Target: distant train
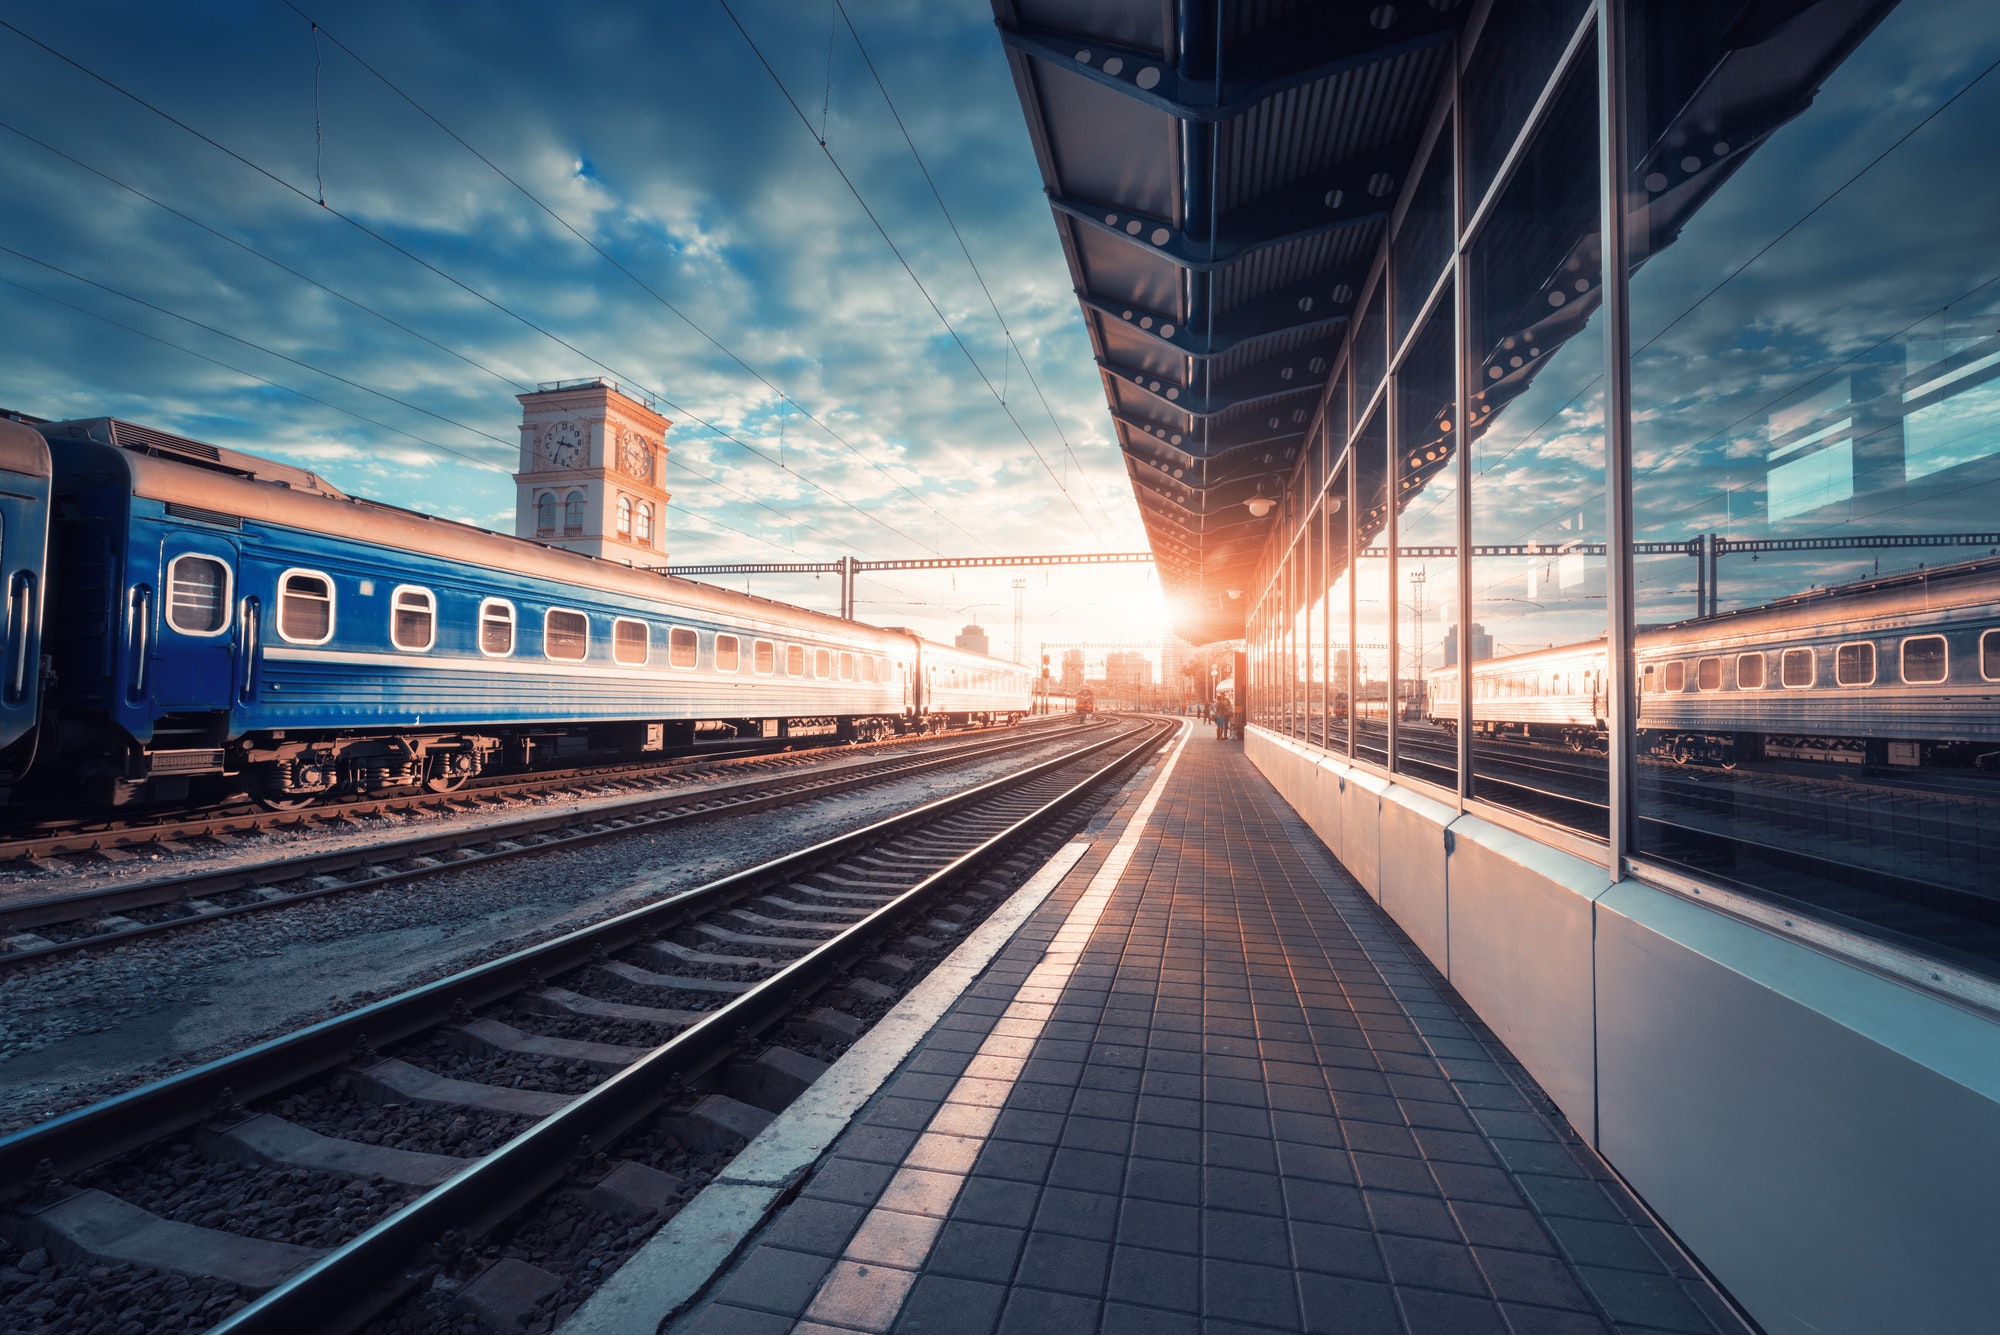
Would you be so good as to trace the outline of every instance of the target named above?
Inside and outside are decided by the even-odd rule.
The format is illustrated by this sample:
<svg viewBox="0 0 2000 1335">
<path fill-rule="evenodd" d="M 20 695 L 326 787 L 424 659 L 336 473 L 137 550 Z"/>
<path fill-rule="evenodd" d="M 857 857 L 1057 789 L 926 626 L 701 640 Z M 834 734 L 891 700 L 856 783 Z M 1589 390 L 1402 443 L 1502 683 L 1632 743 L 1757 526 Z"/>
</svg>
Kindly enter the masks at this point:
<svg viewBox="0 0 2000 1335">
<path fill-rule="evenodd" d="M 1080 687 L 1076 692 L 1074 698 L 1074 712 L 1079 718 L 1094 715 L 1096 708 L 1094 693 L 1089 687 Z"/>
<path fill-rule="evenodd" d="M 8 620 L 0 708 L 0 781 L 110 806 L 240 789 L 271 805 L 304 804 L 328 795 L 412 787 L 448 790 L 491 768 L 525 768 L 553 757 L 658 752 L 710 735 L 869 738 L 965 724 L 1017 721 L 1030 710 L 1030 674 L 1018 665 L 926 641 L 910 631 L 878 628 L 347 496 L 308 471 L 112 419 L 0 424 L 0 551 Z"/>
<path fill-rule="evenodd" d="M 1764 605 L 1693 621 L 1642 628 L 1637 637 L 1639 744 L 1642 752 L 1681 762 L 1728 766 L 1751 760 L 1813 760 L 1861 765 L 2000 768 L 2000 559 L 1988 558 L 1799 594 Z M 1479 734 L 1561 740 L 1576 748 L 1602 745 L 1608 708 L 1603 640 L 1478 662 L 1472 670 L 1474 728 Z M 1449 732 L 1458 725 L 1460 674 L 1454 666 L 1427 676 L 1425 713 Z"/>
</svg>

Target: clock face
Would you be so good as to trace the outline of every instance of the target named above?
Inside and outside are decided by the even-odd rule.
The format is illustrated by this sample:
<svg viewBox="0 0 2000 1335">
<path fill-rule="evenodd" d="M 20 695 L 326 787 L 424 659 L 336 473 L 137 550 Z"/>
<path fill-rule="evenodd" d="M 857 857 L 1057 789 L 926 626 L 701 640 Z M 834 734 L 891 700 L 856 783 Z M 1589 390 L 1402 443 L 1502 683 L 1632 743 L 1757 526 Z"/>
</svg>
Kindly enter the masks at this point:
<svg viewBox="0 0 2000 1335">
<path fill-rule="evenodd" d="M 551 425 L 544 434 L 542 447 L 545 458 L 554 466 L 560 468 L 571 468 L 580 465 L 583 452 L 583 435 L 581 430 L 574 422 L 562 421 Z"/>
<path fill-rule="evenodd" d="M 649 481 L 651 472 L 651 453 L 644 438 L 634 433 L 626 435 L 622 444 L 621 459 L 623 470 L 631 477 Z"/>
</svg>

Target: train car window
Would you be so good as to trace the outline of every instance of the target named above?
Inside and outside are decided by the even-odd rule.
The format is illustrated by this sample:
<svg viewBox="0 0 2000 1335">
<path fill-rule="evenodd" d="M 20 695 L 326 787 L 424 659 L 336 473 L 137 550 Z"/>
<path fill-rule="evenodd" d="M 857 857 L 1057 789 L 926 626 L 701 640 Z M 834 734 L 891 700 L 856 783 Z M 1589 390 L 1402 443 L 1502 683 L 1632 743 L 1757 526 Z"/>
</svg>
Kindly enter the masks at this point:
<svg viewBox="0 0 2000 1335">
<path fill-rule="evenodd" d="M 1677 692 L 1685 690 L 1685 663 L 1677 660 L 1663 665 L 1661 690 L 1668 692 Z"/>
<path fill-rule="evenodd" d="M 629 618 L 616 618 L 613 624 L 612 654 L 614 663 L 630 666 L 643 666 L 648 662 L 650 654 L 650 641 L 649 628 L 645 622 Z M 693 632 L 686 632 L 691 638 Z M 677 635 L 681 632 L 670 632 Z"/>
<path fill-rule="evenodd" d="M 315 645 L 326 643 L 333 633 L 335 592 L 331 578 L 318 572 L 288 569 L 279 579 L 277 628 L 281 638 L 290 643 Z"/>
<path fill-rule="evenodd" d="M 1873 642 L 1852 642 L 1839 645 L 1836 651 L 1836 679 L 1840 686 L 1864 686 L 1873 684 L 1876 677 L 1876 650 Z"/>
<path fill-rule="evenodd" d="M 1981 669 L 1982 678 L 1989 681 L 2000 680 L 2000 630 L 1988 630 L 1982 634 L 1980 641 Z"/>
<path fill-rule="evenodd" d="M 192 554 L 184 554 L 174 558 L 168 566 L 166 620 L 173 629 L 187 635 L 212 636 L 224 633 L 229 623 L 231 572 L 225 563 L 215 558 Z"/>
<path fill-rule="evenodd" d="M 619 496 L 616 505 L 616 530 L 619 536 L 629 538 L 633 531 L 633 503 L 629 497 Z"/>
<path fill-rule="evenodd" d="M 821 648 L 814 651 L 814 676 L 819 679 L 829 679 L 832 675 L 832 655 L 830 650 Z"/>
<path fill-rule="evenodd" d="M 740 668 L 740 640 L 734 635 L 718 634 L 715 638 L 715 670 L 722 672 L 737 672 Z"/>
<path fill-rule="evenodd" d="M 482 653 L 490 657 L 506 657 L 512 654 L 515 641 L 515 609 L 511 603 L 497 599 L 487 599 L 481 602 L 479 614 L 479 645 Z"/>
<path fill-rule="evenodd" d="M 690 628 L 674 627 L 669 630 L 669 663 L 671 667 L 689 669 L 696 667 L 698 658 L 698 633 Z"/>
<path fill-rule="evenodd" d="M 588 651 L 588 618 L 585 614 L 559 609 L 549 609 L 545 615 L 544 646 L 545 656 L 551 659 L 574 661 L 584 660 Z"/>
<path fill-rule="evenodd" d="M 427 652 L 434 646 L 436 637 L 436 599 L 429 590 L 411 586 L 398 586 L 391 595 L 391 642 L 397 649 L 409 652 Z"/>
<path fill-rule="evenodd" d="M 772 675 L 776 669 L 776 647 L 771 641 L 758 639 L 753 642 L 752 664 L 754 673 L 761 675 Z"/>
<path fill-rule="evenodd" d="M 838 676 L 840 680 L 847 681 L 854 680 L 856 675 L 855 662 L 855 656 L 850 652 L 843 651 L 839 656 L 838 663 Z"/>
<path fill-rule="evenodd" d="M 786 675 L 794 677 L 803 677 L 806 671 L 806 650 L 800 645 L 787 645 L 785 655 Z"/>
<path fill-rule="evenodd" d="M 1903 682 L 1918 684 L 1943 682 L 1948 677 L 1948 649 L 1945 637 L 1940 635 L 1905 638 L 1901 644 L 1901 673 Z"/>
<path fill-rule="evenodd" d="M 1696 661 L 1696 682 L 1698 690 L 1704 692 L 1720 691 L 1722 684 L 1722 659 L 1718 656 L 1707 656 Z"/>
<path fill-rule="evenodd" d="M 1738 655 L 1736 662 L 1736 683 L 1739 690 L 1753 690 L 1763 688 L 1765 680 L 1765 664 L 1764 657 L 1760 652 Z"/>
<path fill-rule="evenodd" d="M 875 662 L 871 655 L 861 655 L 858 664 L 860 679 L 865 682 L 873 683 L 876 679 Z"/>
<path fill-rule="evenodd" d="M 1786 688 L 1805 688 L 1813 686 L 1816 680 L 1816 652 L 1809 648 L 1796 648 L 1783 651 L 1781 658 L 1781 684 Z"/>
</svg>

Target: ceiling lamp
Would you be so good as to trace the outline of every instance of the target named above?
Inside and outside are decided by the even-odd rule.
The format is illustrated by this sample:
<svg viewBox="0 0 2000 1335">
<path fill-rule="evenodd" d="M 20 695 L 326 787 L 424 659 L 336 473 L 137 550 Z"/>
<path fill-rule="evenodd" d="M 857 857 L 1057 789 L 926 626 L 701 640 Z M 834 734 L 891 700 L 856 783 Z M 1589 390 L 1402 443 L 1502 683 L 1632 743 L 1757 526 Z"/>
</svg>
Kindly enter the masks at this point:
<svg viewBox="0 0 2000 1335">
<path fill-rule="evenodd" d="M 1276 502 L 1271 498 L 1263 496 L 1260 489 L 1258 493 L 1244 502 L 1252 517 L 1261 519 L 1271 512 Z"/>
<path fill-rule="evenodd" d="M 1243 590 L 1233 588 L 1226 590 L 1227 596 L 1232 600 L 1237 600 L 1241 598 Z"/>
</svg>

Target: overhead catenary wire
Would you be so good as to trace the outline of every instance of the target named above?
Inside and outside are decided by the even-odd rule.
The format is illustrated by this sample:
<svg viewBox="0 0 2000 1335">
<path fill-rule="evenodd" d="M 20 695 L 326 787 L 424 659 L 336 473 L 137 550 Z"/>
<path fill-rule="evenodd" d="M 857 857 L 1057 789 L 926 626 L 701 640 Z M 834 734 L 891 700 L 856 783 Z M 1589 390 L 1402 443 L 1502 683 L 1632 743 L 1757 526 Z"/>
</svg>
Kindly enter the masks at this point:
<svg viewBox="0 0 2000 1335">
<path fill-rule="evenodd" d="M 512 388 L 524 391 L 532 387 L 403 323 L 359 299 L 315 279 L 265 252 L 224 232 L 98 168 L 0 118 L 0 130 L 5 130 L 88 173 L 157 207 L 215 238 L 260 260 L 338 300 L 478 370 Z"/>
<path fill-rule="evenodd" d="M 802 125 L 813 137 L 830 164 L 880 235 L 933 312 L 1076 514 L 1090 531 L 1094 540 L 1102 540 L 1095 527 L 1014 413 L 923 283 L 874 211 L 825 141 L 814 131 L 812 123 L 726 0 L 717 0 Z"/>
<path fill-rule="evenodd" d="M 198 139 L 275 184 L 423 268 L 482 303 L 511 318 L 615 378 L 641 388 L 682 417 L 775 466 L 771 456 L 662 393 L 648 388 L 642 378 L 615 368 L 505 304 L 461 280 L 354 217 L 329 204 L 321 204 L 313 195 L 63 52 L 38 39 L 3 17 L 0 26 L 104 87 Z M 817 491 L 917 547 L 937 550 L 796 470 L 784 470 Z"/>
<path fill-rule="evenodd" d="M 868 464 L 908 496 L 971 539 L 992 550 L 978 534 L 966 529 L 900 480 L 892 472 L 803 405 L 693 319 L 687 312 L 643 279 L 533 191 L 464 138 L 416 98 L 289 0 L 282 2 L 364 70 L 550 218 L 722 354 L 752 376 L 783 403 L 788 403 L 861 461 Z M 835 33 L 835 14 L 829 13 L 829 106 L 832 39 Z"/>
<path fill-rule="evenodd" d="M 907 146 L 991 308 L 1009 346 L 1022 363 L 1025 372 L 1062 442 L 1067 455 L 1075 465 L 1094 504 L 1109 524 L 1115 522 L 1078 457 L 1042 387 L 987 283 L 922 156 L 889 93 L 882 77 L 841 0 L 832 0 L 847 27 L 864 62 Z"/>
</svg>

